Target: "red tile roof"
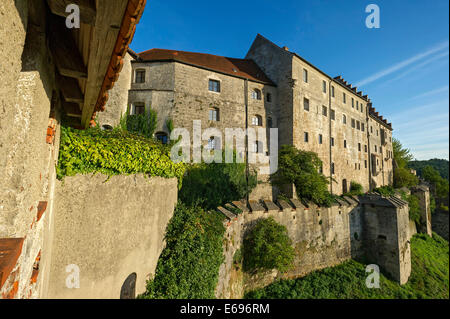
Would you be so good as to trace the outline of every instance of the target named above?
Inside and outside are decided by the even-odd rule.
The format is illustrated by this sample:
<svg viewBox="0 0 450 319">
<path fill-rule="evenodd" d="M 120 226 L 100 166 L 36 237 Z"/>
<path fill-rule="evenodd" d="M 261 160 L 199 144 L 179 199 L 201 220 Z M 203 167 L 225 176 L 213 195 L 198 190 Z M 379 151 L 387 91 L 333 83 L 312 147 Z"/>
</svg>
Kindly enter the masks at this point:
<svg viewBox="0 0 450 319">
<path fill-rule="evenodd" d="M 191 65 L 229 75 L 263 83 L 274 85 L 273 83 L 256 64 L 253 60 L 232 58 L 208 54 L 162 49 L 153 49 L 137 54 L 144 61 L 174 61 Z"/>
</svg>

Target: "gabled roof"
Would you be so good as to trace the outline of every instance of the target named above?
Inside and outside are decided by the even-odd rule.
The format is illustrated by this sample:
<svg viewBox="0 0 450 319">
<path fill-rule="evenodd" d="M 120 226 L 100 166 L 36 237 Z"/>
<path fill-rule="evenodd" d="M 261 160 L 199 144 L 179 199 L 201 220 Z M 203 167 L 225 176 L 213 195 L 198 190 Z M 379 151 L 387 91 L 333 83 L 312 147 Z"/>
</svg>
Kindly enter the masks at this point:
<svg viewBox="0 0 450 319">
<path fill-rule="evenodd" d="M 172 61 L 182 63 L 198 67 L 236 77 L 247 79 L 253 81 L 276 86 L 264 73 L 253 60 L 232 58 L 208 54 L 173 50 L 159 49 L 152 49 L 137 54 L 142 62 Z"/>
</svg>

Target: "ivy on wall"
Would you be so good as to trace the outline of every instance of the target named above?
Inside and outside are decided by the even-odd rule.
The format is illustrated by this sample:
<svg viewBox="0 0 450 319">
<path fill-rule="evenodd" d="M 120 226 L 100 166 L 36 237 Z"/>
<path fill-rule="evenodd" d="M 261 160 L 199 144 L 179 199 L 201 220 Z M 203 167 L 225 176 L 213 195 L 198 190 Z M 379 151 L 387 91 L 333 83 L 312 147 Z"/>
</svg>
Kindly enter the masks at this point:
<svg viewBox="0 0 450 319">
<path fill-rule="evenodd" d="M 170 146 L 159 143 L 143 136 L 130 133 L 120 129 L 115 129 L 111 131 L 103 130 L 96 128 L 92 128 L 84 130 L 78 130 L 68 127 L 61 127 L 61 138 L 59 156 L 57 171 L 57 176 L 60 180 L 65 176 L 72 176 L 76 174 L 96 173 L 97 172 L 107 175 L 133 174 L 140 173 L 168 178 L 176 177 L 179 182 L 179 187 L 181 187 L 182 178 L 186 168 L 186 164 L 182 163 L 173 163 L 170 158 Z"/>
</svg>

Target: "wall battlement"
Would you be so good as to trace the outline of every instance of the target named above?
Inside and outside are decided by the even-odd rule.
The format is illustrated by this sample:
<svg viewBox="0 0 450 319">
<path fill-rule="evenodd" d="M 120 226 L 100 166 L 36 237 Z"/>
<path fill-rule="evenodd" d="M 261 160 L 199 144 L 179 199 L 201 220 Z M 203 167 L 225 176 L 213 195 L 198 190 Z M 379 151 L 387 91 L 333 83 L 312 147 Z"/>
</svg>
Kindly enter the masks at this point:
<svg viewBox="0 0 450 319">
<path fill-rule="evenodd" d="M 385 198 L 375 193 L 359 197 L 342 196 L 330 207 L 320 207 L 312 203 L 296 199 L 272 201 L 249 201 L 248 205 L 242 201 L 236 201 L 217 208 L 226 218 L 224 222 L 226 228 L 224 246 L 225 261 L 220 267 L 218 284 L 216 288 L 216 298 L 241 298 L 244 292 L 265 286 L 277 279 L 288 279 L 303 276 L 315 270 L 337 265 L 347 260 L 366 257 L 369 262 L 379 265 L 382 272 L 402 284 L 407 282 L 411 270 L 410 259 L 408 203 L 395 197 Z M 295 251 L 294 267 L 285 273 L 281 273 L 276 270 L 264 273 L 252 274 L 245 273 L 233 262 L 236 251 L 240 250 L 246 233 L 261 219 L 273 217 L 277 223 L 285 226 L 292 241 Z"/>
</svg>

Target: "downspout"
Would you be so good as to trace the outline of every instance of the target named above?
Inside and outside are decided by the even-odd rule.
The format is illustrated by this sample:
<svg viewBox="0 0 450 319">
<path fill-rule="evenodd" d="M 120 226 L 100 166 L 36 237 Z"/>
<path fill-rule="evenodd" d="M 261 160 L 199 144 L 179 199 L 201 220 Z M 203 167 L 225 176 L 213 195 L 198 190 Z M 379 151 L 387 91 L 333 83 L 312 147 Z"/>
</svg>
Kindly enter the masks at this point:
<svg viewBox="0 0 450 319">
<path fill-rule="evenodd" d="M 331 90 L 332 84 L 331 86 L 332 80 L 329 80 L 329 89 L 328 93 L 329 99 L 329 108 L 328 112 L 329 126 L 329 149 L 330 169 L 330 193 L 333 194 L 333 190 L 332 165 L 333 161 L 332 160 L 332 142 L 331 121 Z"/>
<path fill-rule="evenodd" d="M 246 199 L 247 205 L 248 207 L 249 201 L 249 168 L 248 155 L 249 157 L 248 150 L 248 79 L 244 79 L 244 96 L 245 116 L 245 128 L 246 132 L 245 137 L 245 155 L 246 175 Z"/>
<path fill-rule="evenodd" d="M 366 108 L 366 113 L 367 133 L 368 156 L 368 160 L 369 180 L 369 191 L 372 191 L 372 172 L 371 153 L 370 134 L 369 115 L 369 107 L 373 106 L 371 105 L 373 104 L 369 103 Z"/>
</svg>

